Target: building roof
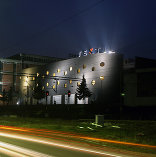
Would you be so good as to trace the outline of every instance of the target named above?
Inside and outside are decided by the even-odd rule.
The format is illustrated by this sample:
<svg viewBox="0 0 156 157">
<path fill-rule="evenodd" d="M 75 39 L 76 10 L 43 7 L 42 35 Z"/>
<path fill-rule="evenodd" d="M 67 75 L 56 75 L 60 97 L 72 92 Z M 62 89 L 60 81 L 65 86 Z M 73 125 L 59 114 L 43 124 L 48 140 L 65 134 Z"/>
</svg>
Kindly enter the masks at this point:
<svg viewBox="0 0 156 157">
<path fill-rule="evenodd" d="M 142 68 L 156 68 L 156 60 L 152 59 L 144 58 L 140 57 L 136 57 L 135 60 L 135 68 L 139 69 Z"/>
<path fill-rule="evenodd" d="M 44 63 L 49 63 L 57 61 L 64 60 L 62 58 L 58 58 L 54 57 L 44 56 L 32 54 L 28 54 L 21 53 L 14 55 L 6 58 L 9 59 L 17 60 L 28 61 L 37 62 Z"/>
</svg>

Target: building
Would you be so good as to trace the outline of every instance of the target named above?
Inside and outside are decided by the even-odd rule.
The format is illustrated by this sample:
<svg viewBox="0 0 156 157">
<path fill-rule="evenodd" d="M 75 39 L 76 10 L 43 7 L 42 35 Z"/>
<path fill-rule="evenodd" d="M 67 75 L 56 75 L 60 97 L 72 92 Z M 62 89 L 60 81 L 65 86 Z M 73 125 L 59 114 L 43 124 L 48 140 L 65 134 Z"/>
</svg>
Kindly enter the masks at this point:
<svg viewBox="0 0 156 157">
<path fill-rule="evenodd" d="M 123 63 L 123 55 L 116 53 L 97 53 L 93 54 L 89 54 L 84 56 L 64 60 L 63 59 L 43 56 L 33 55 L 18 54 L 14 56 L 10 57 L 6 59 L 0 59 L 0 67 L 1 71 L 0 78 L 1 79 L 0 86 L 1 98 L 4 90 L 9 93 L 10 87 L 12 87 L 14 100 L 14 104 L 18 102 L 22 104 L 36 104 L 37 102 L 33 97 L 34 89 L 38 84 L 38 80 L 41 80 L 42 84 L 42 88 L 49 93 L 47 97 L 40 100 L 40 104 L 70 104 L 93 103 L 91 102 L 101 103 L 109 106 L 116 105 L 121 105 L 121 103 L 126 106 L 134 107 L 139 106 L 156 106 L 156 86 L 155 82 L 156 78 L 156 60 L 138 57 L 134 59 L 125 59 Z M 75 95 L 78 85 L 79 87 L 83 74 L 87 82 L 87 86 L 92 93 L 92 95 L 90 98 L 83 100 L 78 100 Z M 72 96 L 68 97 L 68 92 L 69 90 Z"/>
<path fill-rule="evenodd" d="M 140 106 L 156 106 L 156 60 L 138 57 L 137 57 L 133 60 L 126 60 L 124 63 L 124 82 L 123 86 L 124 92 L 124 105 L 127 106 L 135 107 Z"/>
<path fill-rule="evenodd" d="M 21 83 L 21 100 L 20 98 L 21 103 L 26 104 L 24 103 L 30 104 L 34 104 L 37 102 L 33 98 L 33 90 L 38 84 L 39 77 L 42 81 L 42 88 L 50 93 L 46 98 L 41 100 L 40 103 L 45 104 L 61 104 L 90 103 L 93 101 L 101 102 L 105 104 L 118 104 L 120 101 L 120 94 L 122 77 L 123 57 L 121 54 L 113 53 L 97 53 L 95 54 L 89 54 L 85 56 L 59 61 L 41 66 L 24 69 L 23 72 L 24 76 L 22 76 Z M 93 93 L 91 97 L 88 99 L 83 100 L 79 100 L 75 98 L 75 93 L 77 88 L 80 84 L 83 74 L 85 78 L 89 89 Z M 67 94 L 70 89 L 71 94 L 70 99 Z"/>
<path fill-rule="evenodd" d="M 11 90 L 11 97 L 14 97 L 15 100 L 12 101 L 14 102 L 18 101 L 16 100 L 19 95 L 20 80 L 22 75 L 24 75 L 22 72 L 23 69 L 36 66 L 44 65 L 48 63 L 57 61 L 62 60 L 62 59 L 44 56 L 34 55 L 20 54 L 19 54 L 6 58 L 0 58 L 0 95 L 1 99 L 5 90 L 6 94 Z"/>
</svg>

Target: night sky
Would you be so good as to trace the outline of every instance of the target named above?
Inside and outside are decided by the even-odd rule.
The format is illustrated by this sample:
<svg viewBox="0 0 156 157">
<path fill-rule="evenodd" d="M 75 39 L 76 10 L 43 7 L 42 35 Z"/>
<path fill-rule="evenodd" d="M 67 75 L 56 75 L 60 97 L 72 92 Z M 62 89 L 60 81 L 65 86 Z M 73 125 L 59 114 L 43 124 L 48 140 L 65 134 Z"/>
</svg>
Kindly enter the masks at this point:
<svg viewBox="0 0 156 157">
<path fill-rule="evenodd" d="M 125 57 L 131 57 L 138 56 L 152 58 L 156 59 L 156 0 L 0 0 L 0 57 L 5 57 L 20 53 L 37 54 L 46 56 L 63 57 L 68 58 L 69 53 L 78 54 L 81 50 L 100 47 L 104 51 L 111 50 L 123 53 Z"/>
</svg>

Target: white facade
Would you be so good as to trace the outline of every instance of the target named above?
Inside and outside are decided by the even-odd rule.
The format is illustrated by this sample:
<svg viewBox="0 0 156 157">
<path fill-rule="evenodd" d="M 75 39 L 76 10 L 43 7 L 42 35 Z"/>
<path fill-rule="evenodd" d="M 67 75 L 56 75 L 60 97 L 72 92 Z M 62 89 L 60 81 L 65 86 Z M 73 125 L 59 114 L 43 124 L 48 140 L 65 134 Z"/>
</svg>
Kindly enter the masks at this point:
<svg viewBox="0 0 156 157">
<path fill-rule="evenodd" d="M 23 96 L 29 93 L 28 97 L 32 97 L 33 89 L 35 85 L 37 78 L 37 72 L 39 75 L 38 77 L 42 77 L 42 85 L 45 91 L 49 91 L 50 100 L 48 100 L 48 104 L 72 104 L 76 102 L 79 103 L 83 103 L 80 101 L 75 101 L 75 93 L 79 83 L 81 82 L 83 74 L 86 80 L 87 86 L 92 93 L 93 93 L 91 97 L 84 103 L 89 103 L 96 100 L 101 100 L 106 103 L 109 103 L 109 101 L 117 101 L 118 97 L 120 94 L 121 81 L 122 67 L 122 55 L 118 54 L 114 54 L 96 53 L 98 54 L 93 54 L 86 56 L 82 56 L 77 58 L 69 59 L 48 64 L 48 65 L 40 67 L 32 68 L 25 69 L 23 72 L 27 75 L 29 87 L 28 89 L 24 83 L 26 76 L 23 76 L 21 82 L 21 89 Z M 71 97 L 69 98 L 66 96 L 69 89 L 71 92 Z M 35 80 L 31 79 L 35 76 Z M 41 101 L 45 101 L 45 99 Z"/>
</svg>

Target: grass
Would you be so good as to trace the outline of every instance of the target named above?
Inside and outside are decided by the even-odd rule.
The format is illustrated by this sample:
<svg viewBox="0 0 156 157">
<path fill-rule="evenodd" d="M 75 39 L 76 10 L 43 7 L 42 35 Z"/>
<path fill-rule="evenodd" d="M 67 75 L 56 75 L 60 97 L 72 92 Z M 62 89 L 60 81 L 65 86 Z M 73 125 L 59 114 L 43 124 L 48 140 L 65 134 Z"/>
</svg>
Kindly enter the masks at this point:
<svg viewBox="0 0 156 157">
<path fill-rule="evenodd" d="M 87 136 L 102 138 L 108 139 L 115 140 L 130 142 L 143 144 L 156 145 L 156 122 L 154 121 L 133 121 L 127 120 L 129 121 L 119 120 L 105 120 L 104 126 L 102 127 L 93 125 L 93 120 L 63 120 L 59 119 L 37 118 L 19 118 L 15 116 L 10 116 L 12 117 L 0 117 L 0 125 L 6 125 L 23 127 L 34 128 L 46 129 L 53 130 L 57 130 L 71 132 L 79 133 L 83 134 Z M 102 142 L 93 142 L 92 140 L 92 143 L 103 145 L 110 147 L 130 150 L 149 153 L 156 153 L 156 150 L 149 149 L 145 148 L 141 148 L 115 144 Z"/>
</svg>

